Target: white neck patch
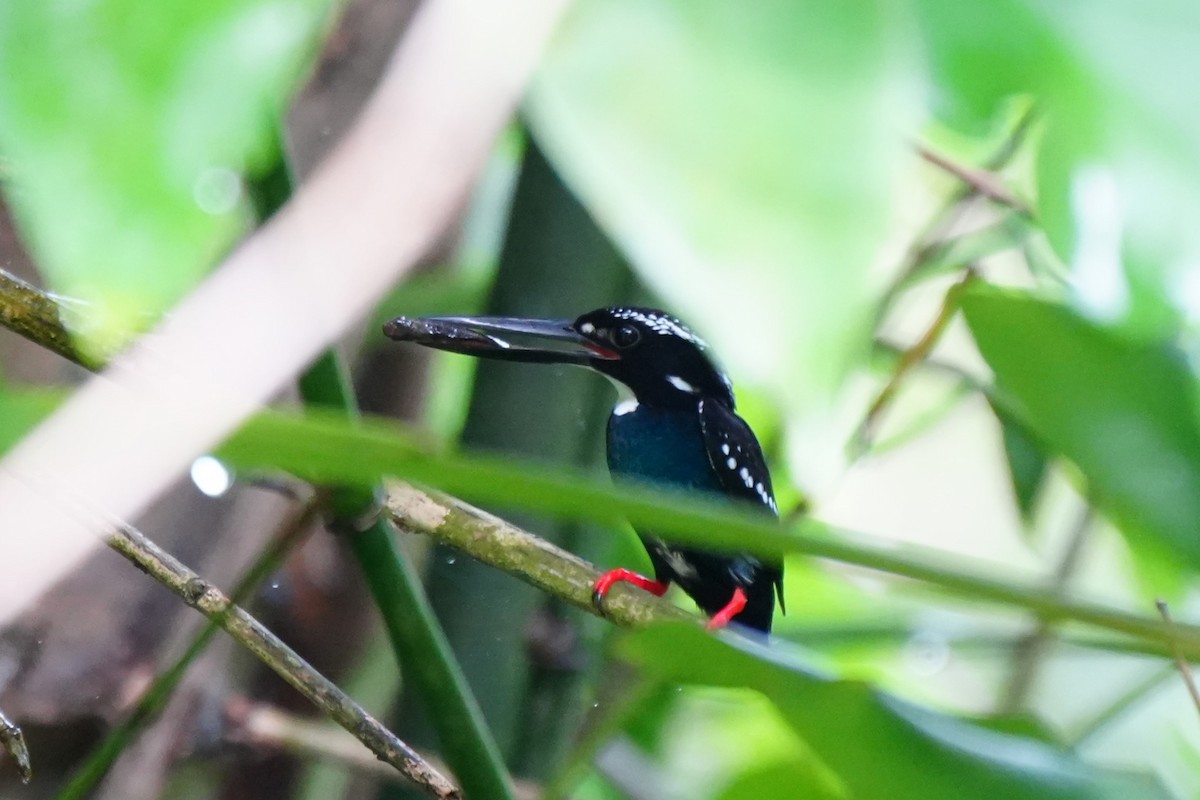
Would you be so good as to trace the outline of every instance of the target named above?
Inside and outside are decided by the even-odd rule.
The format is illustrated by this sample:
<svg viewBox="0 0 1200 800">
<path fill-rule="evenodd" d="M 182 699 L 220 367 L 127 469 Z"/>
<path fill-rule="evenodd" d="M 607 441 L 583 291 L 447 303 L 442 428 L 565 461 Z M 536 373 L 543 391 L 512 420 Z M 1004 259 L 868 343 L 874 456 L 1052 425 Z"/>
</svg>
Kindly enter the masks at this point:
<svg viewBox="0 0 1200 800">
<path fill-rule="evenodd" d="M 631 413 L 637 409 L 639 404 L 636 399 L 630 397 L 630 398 L 623 400 L 616 405 L 612 413 L 617 416 L 622 416 Z"/>
</svg>

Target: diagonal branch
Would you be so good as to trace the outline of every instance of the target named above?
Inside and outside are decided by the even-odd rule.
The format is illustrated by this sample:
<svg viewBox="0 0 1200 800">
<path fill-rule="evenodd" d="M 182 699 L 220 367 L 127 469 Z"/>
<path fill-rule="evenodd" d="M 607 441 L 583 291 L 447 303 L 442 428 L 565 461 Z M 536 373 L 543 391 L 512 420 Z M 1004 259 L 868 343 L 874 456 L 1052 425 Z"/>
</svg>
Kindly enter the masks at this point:
<svg viewBox="0 0 1200 800">
<path fill-rule="evenodd" d="M 401 532 L 426 534 L 487 564 L 501 570 L 586 611 L 601 613 L 592 603 L 593 584 L 601 574 L 586 561 L 501 519 L 441 492 L 419 489 L 409 484 L 397 481 L 388 485 L 387 512 Z M 695 619 L 683 610 L 662 599 L 624 584 L 616 584 L 606 597 L 603 615 L 620 626 L 642 626 L 655 621 Z"/>
<path fill-rule="evenodd" d="M 28 783 L 32 776 L 32 767 L 28 749 L 23 733 L 19 727 L 14 724 L 0 710 L 0 752 L 7 752 L 15 760 L 20 777 L 24 783 Z"/>
<path fill-rule="evenodd" d="M 220 591 L 133 528 L 125 526 L 110 535 L 108 541 L 111 547 L 221 627 L 327 715 L 353 734 L 379 758 L 407 776 L 433 797 L 454 800 L 462 796 L 458 788 L 330 681 L 318 673 L 274 634 Z"/>
<path fill-rule="evenodd" d="M 5 271 L 0 268 L 0 325 L 79 365 L 92 369 L 98 366 L 77 349 L 60 316 L 60 306 L 55 297 Z"/>
</svg>

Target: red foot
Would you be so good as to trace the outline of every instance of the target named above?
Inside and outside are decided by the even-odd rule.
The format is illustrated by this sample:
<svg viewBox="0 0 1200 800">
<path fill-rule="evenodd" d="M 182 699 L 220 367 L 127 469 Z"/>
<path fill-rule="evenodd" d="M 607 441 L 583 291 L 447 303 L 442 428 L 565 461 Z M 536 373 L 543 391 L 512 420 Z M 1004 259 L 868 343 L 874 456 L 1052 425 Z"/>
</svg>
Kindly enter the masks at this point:
<svg viewBox="0 0 1200 800">
<path fill-rule="evenodd" d="M 737 586 L 730 601 L 724 607 L 711 617 L 706 626 L 708 630 L 717 630 L 726 627 L 732 619 L 744 609 L 747 603 L 747 598 L 742 588 Z"/>
<path fill-rule="evenodd" d="M 595 606 L 603 611 L 603 602 L 607 594 L 613 585 L 620 582 L 630 583 L 648 592 L 660 597 L 666 593 L 669 584 L 649 579 L 630 570 L 622 568 L 617 568 L 604 573 L 593 585 L 593 592 L 592 599 Z"/>
</svg>

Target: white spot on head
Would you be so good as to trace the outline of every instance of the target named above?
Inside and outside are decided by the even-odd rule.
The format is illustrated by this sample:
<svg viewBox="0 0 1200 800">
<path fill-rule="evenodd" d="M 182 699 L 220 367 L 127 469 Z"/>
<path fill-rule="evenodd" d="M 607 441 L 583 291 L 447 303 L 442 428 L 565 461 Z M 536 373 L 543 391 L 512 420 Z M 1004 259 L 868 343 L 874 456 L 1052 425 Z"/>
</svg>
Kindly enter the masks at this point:
<svg viewBox="0 0 1200 800">
<path fill-rule="evenodd" d="M 737 465 L 736 460 L 732 457 L 728 458 L 726 463 L 728 468 L 732 470 L 736 469 Z"/>
<path fill-rule="evenodd" d="M 617 416 L 622 416 L 635 411 L 638 407 L 638 402 L 633 398 L 628 398 L 617 404 L 612 413 Z"/>
<path fill-rule="evenodd" d="M 676 388 L 682 391 L 694 394 L 698 393 L 698 390 L 692 385 L 678 376 L 670 375 L 666 377 L 667 381 Z"/>
<path fill-rule="evenodd" d="M 202 493 L 210 497 L 219 497 L 228 491 L 233 482 L 233 477 L 230 471 L 222 463 L 212 456 L 205 455 L 194 460 L 190 469 L 190 476 L 193 482 Z"/>
<path fill-rule="evenodd" d="M 585 322 L 580 327 L 580 332 L 584 334 L 589 335 L 595 332 L 595 325 L 589 322 Z"/>
<path fill-rule="evenodd" d="M 707 349 L 707 344 L 679 321 L 667 315 L 653 312 L 646 312 L 630 308 L 614 308 L 611 312 L 614 319 L 632 320 L 640 323 L 655 333 L 666 336 L 676 336 L 702 348 Z"/>
</svg>

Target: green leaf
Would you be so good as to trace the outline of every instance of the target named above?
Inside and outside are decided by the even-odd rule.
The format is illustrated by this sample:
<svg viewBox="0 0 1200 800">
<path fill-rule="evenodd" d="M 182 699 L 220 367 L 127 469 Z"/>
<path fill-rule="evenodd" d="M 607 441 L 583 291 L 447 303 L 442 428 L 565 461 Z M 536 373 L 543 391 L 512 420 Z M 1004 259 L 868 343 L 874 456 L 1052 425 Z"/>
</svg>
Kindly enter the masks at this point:
<svg viewBox="0 0 1200 800">
<path fill-rule="evenodd" d="M 797 759 L 773 764 L 758 770 L 750 771 L 738 777 L 736 781 L 717 796 L 719 800 L 793 800 L 798 797 L 807 800 L 846 800 L 849 796 L 824 782 L 814 772 L 811 765 Z"/>
<path fill-rule="evenodd" d="M 950 122 L 973 130 L 985 126 L 1006 99 L 1019 94 L 1032 95 L 1043 115 L 1037 171 L 1039 216 L 1058 252 L 1071 264 L 1078 297 L 1092 308 L 1145 334 L 1177 329 L 1179 314 L 1200 315 L 1196 292 L 1179 290 L 1193 282 L 1200 253 L 1200 229 L 1189 222 L 1200 215 L 1200 162 L 1194 144 L 1200 137 L 1200 110 L 1186 81 L 1162 80 L 1164 75 L 1194 74 L 1198 65 L 1193 32 L 1200 27 L 1200 6 L 1190 0 L 1161 0 L 1148 6 L 1116 0 L 1047 2 L 1032 0 L 996 0 L 986 3 L 959 3 L 952 0 L 918 0 L 914 5 L 937 87 L 936 111 Z"/>
<path fill-rule="evenodd" d="M 0 454 L 5 453 L 17 443 L 21 438 L 52 413 L 65 397 L 61 391 L 43 389 L 33 390 L 26 389 L 19 391 L 5 389 L 0 391 Z"/>
<path fill-rule="evenodd" d="M 583 0 L 573 6 L 545 60 L 529 100 L 533 132 L 563 177 L 659 296 L 709 335 L 738 380 L 761 385 L 794 410 L 827 403 L 848 371 L 866 358 L 870 343 L 873 305 L 883 289 L 867 272 L 888 227 L 892 190 L 917 107 L 908 28 L 895 5 L 877 0 L 731 3 L 720 0 Z"/>
<path fill-rule="evenodd" d="M 1017 506 L 1023 519 L 1027 521 L 1031 518 L 1035 504 L 1047 471 L 1048 461 L 1042 447 L 1021 422 L 1010 417 L 993 402 L 988 400 L 1000 424 L 1007 464 Z"/>
<path fill-rule="evenodd" d="M 1128 797 L 1126 778 L 1094 769 L 1068 754 L 1035 740 L 990 730 L 908 703 L 856 681 L 839 680 L 813 672 L 777 642 L 768 647 L 734 635 L 714 637 L 692 625 L 662 625 L 625 635 L 619 651 L 648 674 L 665 681 L 716 686 L 753 688 L 766 695 L 819 757 L 840 778 L 850 797 L 886 797 L 895 800 L 960 800 L 965 797 L 1001 797 L 1010 800 L 1114 800 Z M 1150 786 L 1135 795 L 1141 800 L 1170 797 L 1162 788 Z"/>
<path fill-rule="evenodd" d="M 332 5 L 331 0 L 211 0 L 200 3 L 141 3 L 134 0 L 99 0 L 81 5 L 33 0 L 0 3 L 0 152 L 12 171 L 8 192 L 22 230 L 54 290 L 93 303 L 86 319 L 76 321 L 88 347 L 108 353 L 133 329 L 146 325 L 190 288 L 249 225 L 239 177 L 271 157 L 270 137 Z"/>
<path fill-rule="evenodd" d="M 1200 566 L 1200 536 L 1196 536 L 1196 520 L 1200 518 L 1200 427 L 1196 415 L 1196 384 L 1179 352 L 1159 344 L 1130 340 L 1085 320 L 1070 309 L 1023 294 L 980 288 L 968 292 L 963 301 L 964 314 L 981 352 L 994 372 L 1001 388 L 1012 396 L 1027 422 L 1042 441 L 1074 463 L 1087 479 L 1089 491 L 1114 517 L 1137 548 L 1139 537 L 1149 537 L 1195 567 Z"/>
</svg>

